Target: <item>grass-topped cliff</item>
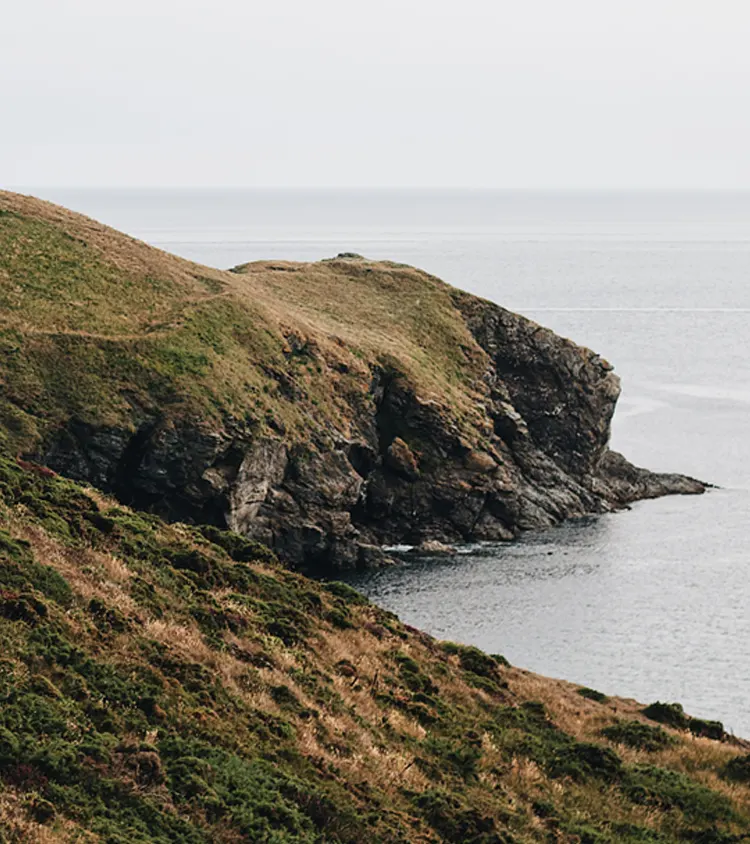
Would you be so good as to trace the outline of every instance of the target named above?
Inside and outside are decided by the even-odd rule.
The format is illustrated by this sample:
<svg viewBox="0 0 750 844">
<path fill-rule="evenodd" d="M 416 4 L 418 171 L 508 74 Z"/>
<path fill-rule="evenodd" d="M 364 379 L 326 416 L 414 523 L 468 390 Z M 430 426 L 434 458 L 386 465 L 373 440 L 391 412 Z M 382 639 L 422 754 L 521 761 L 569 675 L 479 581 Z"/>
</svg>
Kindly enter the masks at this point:
<svg viewBox="0 0 750 844">
<path fill-rule="evenodd" d="M 750 759 L 747 746 L 724 735 L 719 724 L 689 719 L 677 706 L 648 707 L 509 667 L 502 657 L 435 640 L 399 622 L 342 584 L 313 582 L 284 568 L 266 548 L 216 528 L 167 524 L 30 464 L 16 462 L 3 451 L 0 460 L 0 842 L 454 842 L 460 844 L 527 842 L 741 842 L 750 828 Z"/>
<path fill-rule="evenodd" d="M 176 519 L 227 526 L 272 545 L 285 561 L 314 572 L 377 562 L 382 543 L 511 538 L 525 528 L 554 524 L 565 517 L 614 509 L 640 497 L 703 490 L 702 484 L 675 476 L 656 476 L 634 467 L 607 449 L 610 422 L 620 385 L 609 364 L 591 352 L 493 304 L 464 293 L 415 268 L 351 257 L 313 263 L 258 262 L 223 271 L 193 264 L 150 247 L 77 214 L 31 198 L 0 192 L 0 424 L 7 430 L 11 450 L 116 495 L 123 502 Z"/>
</svg>

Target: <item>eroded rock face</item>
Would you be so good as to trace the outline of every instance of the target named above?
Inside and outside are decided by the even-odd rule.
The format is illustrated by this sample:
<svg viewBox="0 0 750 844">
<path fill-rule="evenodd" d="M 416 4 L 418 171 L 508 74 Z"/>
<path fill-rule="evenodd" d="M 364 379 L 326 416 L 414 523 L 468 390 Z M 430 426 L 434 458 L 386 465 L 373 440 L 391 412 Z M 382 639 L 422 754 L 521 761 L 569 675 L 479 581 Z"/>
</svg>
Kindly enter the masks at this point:
<svg viewBox="0 0 750 844">
<path fill-rule="evenodd" d="M 373 368 L 364 398 L 351 405 L 346 427 L 323 442 L 312 431 L 309 443 L 287 442 L 283 437 L 257 436 L 232 419 L 219 430 L 206 431 L 194 424 L 163 423 L 158 417 L 136 417 L 133 430 L 93 428 L 71 419 L 41 457 L 55 470 L 113 492 L 125 502 L 176 519 L 217 523 L 267 543 L 292 565 L 312 573 L 376 564 L 384 558 L 380 545 L 511 539 L 523 530 L 551 525 L 571 516 L 610 511 L 638 499 L 674 493 L 702 493 L 704 484 L 678 475 L 659 475 L 639 469 L 608 449 L 610 423 L 621 387 L 610 365 L 594 354 L 515 314 L 456 290 L 452 300 L 488 361 L 477 395 L 481 396 L 479 435 L 469 442 L 449 409 L 416 395 L 405 375 L 385 366 Z"/>
<path fill-rule="evenodd" d="M 259 532 L 260 510 L 269 498 L 270 491 L 282 482 L 288 462 L 286 445 L 282 441 L 265 438 L 253 443 L 243 459 L 233 483 L 227 479 L 228 502 L 227 525 L 231 530 L 244 535 Z M 213 467 L 206 470 L 204 477 L 216 471 Z"/>
</svg>

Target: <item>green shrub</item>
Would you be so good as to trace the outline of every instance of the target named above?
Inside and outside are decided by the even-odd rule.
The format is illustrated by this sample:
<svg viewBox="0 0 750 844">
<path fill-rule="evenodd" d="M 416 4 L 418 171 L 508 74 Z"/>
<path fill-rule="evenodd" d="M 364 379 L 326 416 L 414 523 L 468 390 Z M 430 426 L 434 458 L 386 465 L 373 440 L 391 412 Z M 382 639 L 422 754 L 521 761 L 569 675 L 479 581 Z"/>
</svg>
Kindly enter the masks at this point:
<svg viewBox="0 0 750 844">
<path fill-rule="evenodd" d="M 478 810 L 468 807 L 457 795 L 438 789 L 423 792 L 413 797 L 414 804 L 430 825 L 449 844 L 499 844 L 504 840 L 496 833 L 495 822 L 491 817 L 483 816 Z"/>
<path fill-rule="evenodd" d="M 750 784 L 750 754 L 738 756 L 726 763 L 721 772 L 722 776 L 726 779 L 734 782 Z"/>
<path fill-rule="evenodd" d="M 41 824 L 46 824 L 52 821 L 56 815 L 56 809 L 53 803 L 38 796 L 33 796 L 27 801 L 26 806 L 32 818 L 37 822 Z"/>
<path fill-rule="evenodd" d="M 291 689 L 285 685 L 277 685 L 270 688 L 270 694 L 273 700 L 283 709 L 295 712 L 299 712 L 302 707 L 297 697 Z"/>
<path fill-rule="evenodd" d="M 689 778 L 685 774 L 653 766 L 637 766 L 629 771 L 623 789 L 628 798 L 636 803 L 666 809 L 679 808 L 688 821 L 696 823 L 711 823 L 721 820 L 731 820 L 734 816 L 731 803 L 726 796 L 713 791 Z"/>
<path fill-rule="evenodd" d="M 545 819 L 553 818 L 557 815 L 557 810 L 555 806 L 551 801 L 545 800 L 534 800 L 531 807 L 533 812 L 537 817 Z"/>
<path fill-rule="evenodd" d="M 439 688 L 435 684 L 421 669 L 418 663 L 406 654 L 398 650 L 392 657 L 398 666 L 400 678 L 405 686 L 411 691 L 417 693 L 422 693 L 426 695 L 433 695 L 439 692 Z"/>
<path fill-rule="evenodd" d="M 695 735 L 721 741 L 724 738 L 725 734 L 722 722 L 714 720 L 708 720 L 691 717 L 688 722 L 688 729 Z"/>
<path fill-rule="evenodd" d="M 346 629 L 353 629 L 354 626 L 350 612 L 346 608 L 334 607 L 324 614 L 325 620 L 332 624 L 335 628 L 343 630 Z"/>
<path fill-rule="evenodd" d="M 345 583 L 338 581 L 328 581 L 321 584 L 324 589 L 331 594 L 343 600 L 348 603 L 365 605 L 369 603 L 368 599 L 354 588 Z"/>
<path fill-rule="evenodd" d="M 483 652 L 476 647 L 463 645 L 451 642 L 443 642 L 442 647 L 445 652 L 452 655 L 457 655 L 462 669 L 476 675 L 494 680 L 498 675 L 498 670 L 500 663 L 498 659 Z"/>
<path fill-rule="evenodd" d="M 676 739 L 660 727 L 653 727 L 638 721 L 619 721 L 616 724 L 601 729 L 601 735 L 616 743 L 636 749 L 644 750 L 650 752 L 655 752 L 675 744 Z"/>
<path fill-rule="evenodd" d="M 555 777 L 562 777 L 566 776 L 578 781 L 584 781 L 590 778 L 598 779 L 609 782 L 614 782 L 620 779 L 623 773 L 623 767 L 621 759 L 612 749 L 595 744 L 572 741 L 554 752 L 546 765 L 549 775 Z"/>
<path fill-rule="evenodd" d="M 204 525 L 199 528 L 204 537 L 221 548 L 234 560 L 241 563 L 248 562 L 262 562 L 268 564 L 278 563 L 275 554 L 262 544 L 244 537 L 234 532 L 223 530 L 211 525 Z"/>
<path fill-rule="evenodd" d="M 678 703 L 665 703 L 657 701 L 646 707 L 642 712 L 647 718 L 677 729 L 687 729 L 688 725 L 688 718 L 685 714 L 682 705 Z"/>
<path fill-rule="evenodd" d="M 13 732 L 0 726 L 0 771 L 12 764 L 16 764 L 20 759 L 20 743 L 18 738 Z"/>
<path fill-rule="evenodd" d="M 467 671 L 464 678 L 467 683 L 475 688 L 482 690 L 491 695 L 500 695 L 504 689 L 508 689 L 508 683 L 504 680 L 493 679 L 475 674 Z"/>
<path fill-rule="evenodd" d="M 608 696 L 603 693 L 591 688 L 583 687 L 576 690 L 581 697 L 600 703 L 604 703 L 608 701 Z"/>
<path fill-rule="evenodd" d="M 443 771 L 452 773 L 467 782 L 475 780 L 478 774 L 478 763 L 482 756 L 481 745 L 469 741 L 458 739 L 449 739 L 430 737 L 422 744 L 425 750 L 440 761 L 440 767 Z"/>
</svg>

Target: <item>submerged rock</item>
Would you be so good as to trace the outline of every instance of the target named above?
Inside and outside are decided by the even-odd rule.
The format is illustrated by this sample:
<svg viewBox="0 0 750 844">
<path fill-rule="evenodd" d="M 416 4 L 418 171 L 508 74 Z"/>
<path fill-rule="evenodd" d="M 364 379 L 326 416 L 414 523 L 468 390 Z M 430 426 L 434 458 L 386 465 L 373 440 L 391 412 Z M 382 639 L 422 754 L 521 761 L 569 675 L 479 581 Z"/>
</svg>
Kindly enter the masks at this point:
<svg viewBox="0 0 750 844">
<path fill-rule="evenodd" d="M 452 546 L 434 539 L 424 541 L 417 547 L 413 549 L 413 553 L 433 556 L 436 555 L 452 555 L 456 554 L 456 548 Z"/>
</svg>

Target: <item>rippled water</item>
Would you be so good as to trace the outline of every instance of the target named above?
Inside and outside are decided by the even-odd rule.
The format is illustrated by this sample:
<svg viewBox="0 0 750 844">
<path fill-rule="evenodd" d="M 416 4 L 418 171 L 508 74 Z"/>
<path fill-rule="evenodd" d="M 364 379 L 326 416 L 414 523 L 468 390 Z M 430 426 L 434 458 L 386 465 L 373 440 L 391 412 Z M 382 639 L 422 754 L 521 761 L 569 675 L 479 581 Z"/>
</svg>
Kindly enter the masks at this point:
<svg viewBox="0 0 750 844">
<path fill-rule="evenodd" d="M 750 658 L 750 621 L 747 610 L 746 542 L 739 531 L 727 534 L 726 525 L 747 518 L 748 496 L 718 491 L 706 499 L 670 500 L 637 504 L 631 513 L 576 520 L 549 531 L 529 534 L 513 544 L 469 549 L 452 559 L 418 559 L 403 566 L 359 576 L 354 583 L 378 603 L 392 609 L 404 619 L 441 637 L 475 644 L 490 652 L 501 652 L 514 663 L 551 676 L 561 676 L 601 690 L 649 701 L 659 698 L 681 701 L 693 713 L 721 718 L 740 735 L 749 735 L 747 669 Z"/>
<path fill-rule="evenodd" d="M 614 422 L 613 444 L 633 460 L 651 468 L 687 472 L 722 486 L 701 497 L 644 502 L 621 514 L 579 520 L 502 546 L 463 549 L 454 559 L 410 559 L 401 566 L 356 576 L 355 585 L 406 620 L 439 636 L 475 644 L 533 670 L 648 701 L 659 698 L 681 701 L 692 714 L 720 718 L 739 734 L 750 736 L 750 558 L 747 541 L 750 512 L 750 194 L 549 194 L 430 192 L 164 192 L 89 192 L 35 191 L 186 257 L 221 267 L 261 258 L 319 259 L 346 250 L 416 264 L 454 283 L 521 312 L 610 358 L 623 379 L 624 391 Z"/>
</svg>

